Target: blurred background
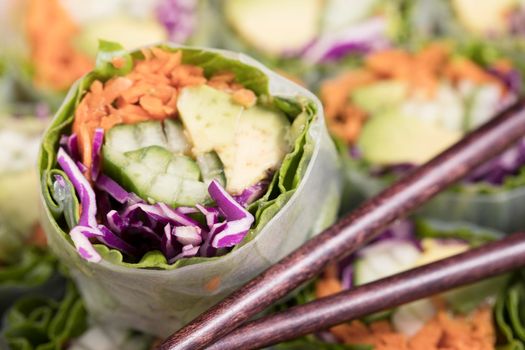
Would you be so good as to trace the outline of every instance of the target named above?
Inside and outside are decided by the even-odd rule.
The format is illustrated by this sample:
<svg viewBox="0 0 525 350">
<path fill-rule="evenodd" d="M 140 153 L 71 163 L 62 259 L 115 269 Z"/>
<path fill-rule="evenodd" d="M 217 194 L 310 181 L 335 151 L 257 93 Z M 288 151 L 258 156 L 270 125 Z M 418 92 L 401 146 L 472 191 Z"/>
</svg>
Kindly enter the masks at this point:
<svg viewBox="0 0 525 350">
<path fill-rule="evenodd" d="M 63 347 L 66 339 L 82 336 L 76 349 L 140 349 L 150 346 L 151 337 L 133 332 L 92 327 L 86 334 L 86 315 L 74 286 L 64 278 L 55 260 L 46 251 L 45 238 L 38 224 L 38 179 L 34 168 L 41 134 L 60 105 L 72 84 L 96 65 L 99 40 L 118 42 L 128 49 L 168 41 L 179 44 L 227 49 L 250 55 L 284 76 L 316 93 L 324 105 L 324 116 L 343 160 L 347 186 L 342 212 L 347 211 L 444 149 L 509 105 L 521 95 L 525 68 L 525 0 L 90 0 L 0 0 L 0 314 L 13 305 L 14 300 L 29 292 L 49 298 L 17 305 L 9 314 L 16 329 L 33 340 L 14 348 L 21 349 L 45 349 L 35 346 L 44 337 L 57 348 Z M 474 225 L 485 227 L 490 237 L 522 229 L 525 215 L 525 139 L 511 149 L 483 166 L 462 182 L 423 208 L 418 214 L 428 219 L 464 223 L 469 233 Z M 36 308 L 70 321 L 52 336 L 37 326 L 23 311 Z M 523 344 L 509 336 L 513 345 L 504 349 L 523 349 Z M 298 349 L 310 347 L 300 342 Z"/>
</svg>

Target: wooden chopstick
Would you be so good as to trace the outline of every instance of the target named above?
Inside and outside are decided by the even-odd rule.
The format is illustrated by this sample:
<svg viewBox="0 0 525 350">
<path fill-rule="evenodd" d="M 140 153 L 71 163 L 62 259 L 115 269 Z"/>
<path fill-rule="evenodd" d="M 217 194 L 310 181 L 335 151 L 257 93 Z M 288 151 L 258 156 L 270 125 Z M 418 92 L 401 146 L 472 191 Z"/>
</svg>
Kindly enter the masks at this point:
<svg viewBox="0 0 525 350">
<path fill-rule="evenodd" d="M 445 151 L 406 176 L 315 237 L 198 317 L 188 325 L 172 335 L 159 348 L 163 350 L 175 350 L 202 349 L 232 331 L 253 316 L 320 272 L 328 263 L 336 261 L 350 254 L 375 236 L 396 219 L 402 217 L 427 201 L 454 182 L 462 178 L 481 164 L 507 148 L 525 134 L 525 98 L 521 98 L 513 105 Z"/>
<path fill-rule="evenodd" d="M 436 262 L 321 299 L 291 308 L 287 310 L 249 323 L 235 330 L 207 348 L 208 350 L 255 349 L 292 339 L 376 312 L 384 310 L 468 284 L 512 270 L 525 265 L 525 233 L 517 233 L 501 240 L 440 261 Z"/>
</svg>

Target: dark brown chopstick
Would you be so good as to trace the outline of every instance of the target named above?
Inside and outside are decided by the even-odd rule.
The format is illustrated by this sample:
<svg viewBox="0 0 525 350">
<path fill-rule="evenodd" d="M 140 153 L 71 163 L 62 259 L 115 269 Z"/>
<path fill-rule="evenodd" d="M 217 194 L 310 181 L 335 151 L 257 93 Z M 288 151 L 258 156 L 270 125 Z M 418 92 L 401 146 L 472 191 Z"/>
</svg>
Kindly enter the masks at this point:
<svg viewBox="0 0 525 350">
<path fill-rule="evenodd" d="M 430 199 L 451 184 L 465 176 L 479 165 L 507 148 L 525 134 L 525 99 L 521 99 L 487 123 L 468 135 L 459 142 L 362 205 L 356 210 L 299 248 L 198 317 L 188 325 L 171 336 L 159 347 L 164 350 L 202 349 L 239 326 L 253 316 L 284 296 L 305 281 L 311 279 L 325 267 L 329 262 L 336 261 L 350 254 L 377 234 L 396 219 L 405 215 Z"/>
<path fill-rule="evenodd" d="M 235 330 L 207 348 L 208 350 L 255 349 L 295 338 L 373 313 L 394 307 L 503 273 L 525 265 L 525 233 L 517 233 L 501 240 L 440 261 L 405 272 L 325 298 L 314 301 L 249 323 Z"/>
</svg>

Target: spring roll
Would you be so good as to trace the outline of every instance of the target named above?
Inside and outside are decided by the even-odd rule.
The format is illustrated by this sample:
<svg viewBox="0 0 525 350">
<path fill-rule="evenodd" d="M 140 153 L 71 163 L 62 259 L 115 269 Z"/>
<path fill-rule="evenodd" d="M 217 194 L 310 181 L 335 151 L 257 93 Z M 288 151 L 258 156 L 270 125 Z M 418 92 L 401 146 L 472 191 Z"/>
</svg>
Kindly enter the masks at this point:
<svg viewBox="0 0 525 350">
<path fill-rule="evenodd" d="M 352 159 L 348 163 L 347 173 L 357 201 L 374 194 L 418 165 L 424 163 L 462 138 L 465 134 L 486 122 L 518 98 L 521 91 L 521 75 L 511 62 L 498 55 L 489 62 L 479 62 L 461 50 L 455 52 L 453 46 L 443 42 L 433 43 L 418 51 L 391 49 L 364 56 L 359 64 L 324 82 L 320 90 L 330 130 L 344 142 Z M 525 190 L 522 186 L 525 162 L 525 141 L 521 140 L 514 147 L 475 170 L 468 178 L 459 185 L 439 196 L 423 209 L 424 214 L 445 220 L 464 220 L 506 231 L 518 230 L 522 225 L 523 206 L 517 204 L 525 197 Z"/>
<path fill-rule="evenodd" d="M 275 74 L 248 57 L 230 52 L 163 45 L 148 47 L 138 51 L 124 52 L 117 44 L 104 42 L 99 55 L 97 68 L 74 85 L 44 137 L 39 163 L 45 212 L 43 218 L 51 248 L 72 271 L 91 313 L 97 318 L 164 335 L 182 325 L 282 257 L 335 220 L 341 189 L 339 165 L 335 148 L 325 128 L 320 103 L 311 93 Z"/>
<path fill-rule="evenodd" d="M 360 320 L 356 320 L 335 326 L 318 334 L 277 346 L 278 349 L 374 349 L 434 350 L 455 349 L 487 350 L 507 345 L 508 341 L 497 337 L 501 330 L 501 326 L 497 319 L 496 299 L 509 300 L 503 293 L 510 280 L 510 275 L 503 275 L 450 291 L 442 294 L 403 305 L 394 309 L 367 316 Z M 313 285 L 301 292 L 290 304 L 301 303 L 330 295 L 463 252 L 469 248 L 501 237 L 503 233 L 470 225 L 430 221 L 419 221 L 415 223 L 408 220 L 403 220 L 396 223 L 386 230 L 375 240 L 341 263 L 329 267 Z"/>
</svg>

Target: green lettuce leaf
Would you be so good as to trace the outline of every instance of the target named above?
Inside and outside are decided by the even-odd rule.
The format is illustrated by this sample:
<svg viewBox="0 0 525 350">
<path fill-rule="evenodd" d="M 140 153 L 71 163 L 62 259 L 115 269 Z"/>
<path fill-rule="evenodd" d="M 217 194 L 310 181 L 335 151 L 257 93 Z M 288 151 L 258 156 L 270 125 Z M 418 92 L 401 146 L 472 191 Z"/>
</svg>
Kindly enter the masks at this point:
<svg viewBox="0 0 525 350">
<path fill-rule="evenodd" d="M 83 333 L 87 326 L 87 315 L 82 300 L 73 284 L 69 283 L 66 289 L 65 294 L 61 300 L 36 296 L 24 298 L 15 303 L 6 315 L 2 333 L 2 337 L 11 350 L 43 350 L 62 349 L 72 339 Z"/>
<path fill-rule="evenodd" d="M 48 253 L 37 248 L 32 247 L 24 250 L 15 262 L 5 265 L 0 265 L 0 315 L 7 308 L 17 299 L 25 295 L 33 295 L 41 293 L 45 295 L 55 295 L 60 292 L 63 283 L 63 279 L 56 271 L 57 264 L 56 259 Z"/>
<path fill-rule="evenodd" d="M 498 296 L 494 310 L 494 314 L 495 322 L 498 328 L 499 333 L 498 340 L 498 350 L 525 350 L 525 274 L 522 270 L 515 273 L 512 279 Z"/>
</svg>

